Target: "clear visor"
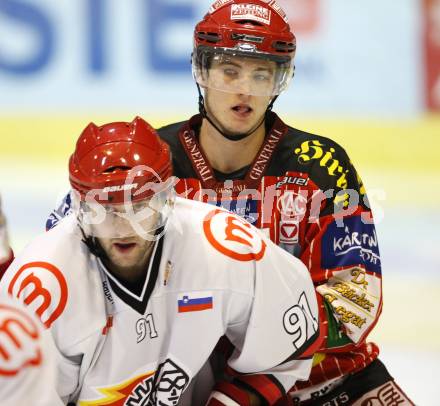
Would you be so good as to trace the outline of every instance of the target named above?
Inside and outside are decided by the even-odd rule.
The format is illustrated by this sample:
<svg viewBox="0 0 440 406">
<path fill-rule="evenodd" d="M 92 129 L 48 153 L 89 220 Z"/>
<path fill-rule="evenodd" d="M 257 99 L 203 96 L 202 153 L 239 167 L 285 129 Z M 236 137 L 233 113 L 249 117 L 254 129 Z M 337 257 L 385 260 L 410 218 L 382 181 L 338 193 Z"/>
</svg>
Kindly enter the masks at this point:
<svg viewBox="0 0 440 406">
<path fill-rule="evenodd" d="M 112 239 L 119 238 L 127 238 L 139 236 L 147 240 L 153 241 L 158 237 L 157 232 L 164 227 L 173 209 L 175 194 L 173 183 L 169 185 L 148 198 L 135 202 L 127 201 L 120 204 L 102 204 L 93 199 L 80 200 L 76 199 L 75 209 L 79 223 L 86 235 L 98 238 Z"/>
<path fill-rule="evenodd" d="M 287 88 L 293 75 L 293 66 L 291 62 L 281 62 L 270 60 L 268 54 L 256 54 L 253 56 L 244 56 L 243 54 L 230 51 L 227 53 L 221 50 L 217 50 L 211 51 L 205 50 L 198 53 L 198 55 L 192 63 L 193 75 L 196 81 L 200 86 L 217 90 L 229 93 L 259 96 L 274 96 L 279 94 Z"/>
</svg>

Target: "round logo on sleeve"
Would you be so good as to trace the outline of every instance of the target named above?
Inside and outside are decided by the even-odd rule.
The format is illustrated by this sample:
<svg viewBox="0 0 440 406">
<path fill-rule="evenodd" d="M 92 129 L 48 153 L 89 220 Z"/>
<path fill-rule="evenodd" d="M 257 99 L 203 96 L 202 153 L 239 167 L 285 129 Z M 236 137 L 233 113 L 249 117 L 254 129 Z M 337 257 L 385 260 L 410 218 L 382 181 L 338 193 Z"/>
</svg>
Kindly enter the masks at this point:
<svg viewBox="0 0 440 406">
<path fill-rule="evenodd" d="M 18 298 L 24 303 L 39 317 L 46 328 L 50 328 L 52 324 L 63 312 L 67 303 L 68 293 L 67 283 L 64 276 L 58 268 L 51 264 L 46 262 L 32 262 L 24 265 L 17 271 L 8 288 L 8 293 L 12 296 Z"/>
<path fill-rule="evenodd" d="M 0 304 L 0 376 L 11 376 L 15 375 L 21 370 L 26 367 L 40 365 L 42 361 L 42 352 L 40 346 L 40 332 L 37 325 L 33 319 L 22 310 L 8 304 Z"/>
<path fill-rule="evenodd" d="M 210 244 L 218 251 L 231 258 L 240 261 L 257 261 L 263 258 L 266 248 L 266 244 L 256 230 L 248 223 L 244 220 L 228 212 L 218 209 L 212 211 L 205 217 L 203 226 L 205 235 Z"/>
</svg>

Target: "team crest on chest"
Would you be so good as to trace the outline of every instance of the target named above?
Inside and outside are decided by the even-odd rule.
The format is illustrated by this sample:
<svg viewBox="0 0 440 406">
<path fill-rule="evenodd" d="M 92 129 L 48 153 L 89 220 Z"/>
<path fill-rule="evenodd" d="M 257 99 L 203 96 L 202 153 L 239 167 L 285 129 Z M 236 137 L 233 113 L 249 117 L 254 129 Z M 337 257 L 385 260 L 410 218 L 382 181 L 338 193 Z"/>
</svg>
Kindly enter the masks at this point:
<svg viewBox="0 0 440 406">
<path fill-rule="evenodd" d="M 307 190 L 297 192 L 289 190 L 283 191 L 277 202 L 277 207 L 280 213 L 282 218 L 302 218 L 306 212 L 308 199 L 307 198 Z"/>
</svg>

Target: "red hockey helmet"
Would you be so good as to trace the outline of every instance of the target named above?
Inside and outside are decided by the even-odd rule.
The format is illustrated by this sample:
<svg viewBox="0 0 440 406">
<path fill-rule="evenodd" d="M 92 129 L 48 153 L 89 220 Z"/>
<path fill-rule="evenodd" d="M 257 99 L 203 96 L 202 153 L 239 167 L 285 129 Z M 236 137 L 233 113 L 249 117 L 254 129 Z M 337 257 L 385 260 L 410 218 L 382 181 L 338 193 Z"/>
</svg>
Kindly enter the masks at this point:
<svg viewBox="0 0 440 406">
<path fill-rule="evenodd" d="M 134 232 L 140 235 L 148 235 L 162 225 L 170 212 L 174 195 L 171 157 L 168 145 L 160 139 L 155 130 L 141 118 L 137 117 L 131 122 L 114 122 L 99 127 L 91 122 L 84 130 L 77 141 L 76 148 L 69 161 L 69 176 L 71 185 L 74 191 L 73 198 L 73 208 L 76 212 L 80 224 L 86 235 L 93 235 L 97 237 L 107 237 L 126 236 Z M 121 223 L 121 218 L 125 219 L 130 228 Z"/>
<path fill-rule="evenodd" d="M 142 200 L 154 194 L 154 188 L 144 186 L 156 183 L 160 184 L 164 182 L 171 176 L 172 170 L 170 151 L 168 145 L 160 139 L 155 130 L 145 121 L 137 116 L 131 123 L 125 122 L 114 122 L 98 127 L 92 122 L 86 127 L 78 139 L 74 153 L 70 156 L 69 167 L 70 181 L 72 188 L 78 192 L 83 200 L 88 193 L 92 192 L 98 202 L 116 204 L 125 202 L 128 191 L 131 201 Z"/>
<path fill-rule="evenodd" d="M 296 39 L 291 30 L 285 13 L 275 0 L 217 0 L 211 7 L 203 19 L 196 25 L 194 33 L 193 68 L 193 74 L 196 82 L 202 86 L 235 93 L 243 78 L 236 72 L 231 71 L 230 65 L 234 66 L 234 58 L 238 58 L 249 63 L 252 70 L 264 72 L 265 65 L 256 67 L 256 58 L 260 64 L 264 61 L 271 76 L 255 75 L 254 82 L 250 87 L 248 94 L 271 96 L 279 94 L 286 89 L 293 75 L 294 69 L 293 61 L 296 49 Z M 227 77 L 223 79 L 219 71 L 227 73 Z M 236 81 L 231 77 L 231 73 L 237 77 Z"/>
</svg>

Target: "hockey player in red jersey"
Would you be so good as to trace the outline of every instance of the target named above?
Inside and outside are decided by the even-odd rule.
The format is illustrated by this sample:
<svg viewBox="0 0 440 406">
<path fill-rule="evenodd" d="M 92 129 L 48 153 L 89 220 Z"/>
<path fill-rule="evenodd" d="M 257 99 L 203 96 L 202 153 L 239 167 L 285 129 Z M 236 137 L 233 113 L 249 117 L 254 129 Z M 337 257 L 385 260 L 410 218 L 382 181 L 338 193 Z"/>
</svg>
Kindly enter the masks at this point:
<svg viewBox="0 0 440 406">
<path fill-rule="evenodd" d="M 58 375 L 56 387 L 60 401 L 83 405 L 156 405 L 213 406 L 225 403 L 227 382 L 217 382 L 216 386 L 198 387 L 193 380 L 203 368 L 219 339 L 224 335 L 235 345 L 227 366 L 240 374 L 271 374 L 280 396 L 274 396 L 272 404 L 296 381 L 307 379 L 311 368 L 314 345 L 319 335 L 318 306 L 312 281 L 304 264 L 278 247 L 245 220 L 223 209 L 175 196 L 169 147 L 144 120 L 137 118 L 132 123 L 116 122 L 98 127 L 91 122 L 81 134 L 69 163 L 69 175 L 72 188 L 72 215 L 64 217 L 56 227 L 38 237 L 25 248 L 9 267 L 0 283 L 0 292 L 16 297 L 39 316 L 55 344 Z M 225 404 L 257 405 L 247 387 L 242 384 L 233 391 L 234 404 L 230 400 Z"/>
<path fill-rule="evenodd" d="M 13 259 L 13 253 L 9 243 L 8 232 L 7 227 L 6 218 L 2 210 L 1 195 L 0 197 L 0 279 Z"/>
<path fill-rule="evenodd" d="M 290 391 L 289 397 L 297 403 L 310 405 L 372 404 L 386 396 L 396 404 L 412 404 L 394 381 L 378 358 L 379 350 L 375 344 L 367 342 L 367 336 L 378 320 L 382 307 L 381 264 L 376 233 L 367 196 L 362 182 L 344 149 L 330 139 L 288 127 L 271 109 L 278 95 L 286 89 L 293 75 L 296 41 L 285 14 L 275 1 L 249 0 L 217 0 L 195 28 L 192 67 L 199 94 L 199 114 L 187 121 L 159 128 L 159 135 L 171 145 L 175 175 L 182 179 L 177 189 L 180 194 L 189 198 L 205 200 L 236 212 L 267 233 L 274 242 L 302 260 L 309 270 L 316 287 L 323 324 L 324 343 L 314 357 L 314 366 L 309 380 L 297 383 Z M 263 399 L 270 402 L 270 394 L 278 390 L 269 377 L 241 377 Z"/>
</svg>

